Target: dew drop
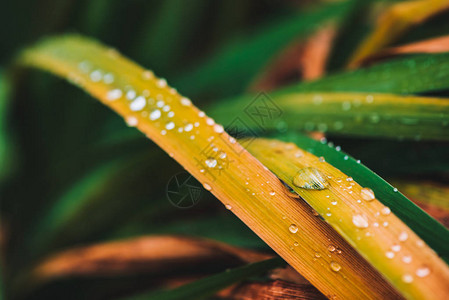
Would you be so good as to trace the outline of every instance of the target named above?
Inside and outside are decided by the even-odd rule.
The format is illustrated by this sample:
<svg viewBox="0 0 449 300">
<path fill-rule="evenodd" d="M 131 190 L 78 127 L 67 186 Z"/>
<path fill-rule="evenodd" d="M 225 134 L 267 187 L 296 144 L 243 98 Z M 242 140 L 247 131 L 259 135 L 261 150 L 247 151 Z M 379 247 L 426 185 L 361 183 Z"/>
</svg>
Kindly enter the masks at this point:
<svg viewBox="0 0 449 300">
<path fill-rule="evenodd" d="M 413 282 L 413 278 L 412 275 L 408 274 L 406 274 L 402 276 L 402 278 L 403 282 L 408 283 L 409 283 Z"/>
<path fill-rule="evenodd" d="M 294 234 L 298 232 L 298 228 L 295 224 L 291 224 L 289 227 L 289 231 Z"/>
<path fill-rule="evenodd" d="M 122 97 L 123 92 L 119 89 L 114 89 L 107 92 L 106 98 L 111 101 L 116 100 Z"/>
<path fill-rule="evenodd" d="M 354 180 L 353 179 L 352 177 L 348 177 L 347 179 L 346 177 L 346 181 L 350 182 Z"/>
<path fill-rule="evenodd" d="M 299 243 L 295 241 L 294 244 L 295 248 L 296 247 L 300 244 Z"/>
<path fill-rule="evenodd" d="M 332 261 L 330 264 L 330 268 L 333 270 L 331 271 L 338 272 L 342 269 L 341 268 L 340 264 L 339 264 L 336 262 Z"/>
<path fill-rule="evenodd" d="M 186 126 L 185 124 L 184 130 L 187 132 L 191 131 L 193 129 L 193 125 L 191 124 L 187 124 Z"/>
<path fill-rule="evenodd" d="M 221 159 L 225 159 L 227 156 L 228 155 L 224 152 L 220 152 L 219 155 L 219 156 Z"/>
<path fill-rule="evenodd" d="M 411 263 L 412 259 L 412 257 L 410 256 L 404 256 L 402 259 L 403 262 L 408 264 Z"/>
<path fill-rule="evenodd" d="M 170 122 L 168 123 L 167 123 L 165 127 L 167 130 L 171 130 L 174 129 L 175 125 L 175 124 L 174 122 Z"/>
<path fill-rule="evenodd" d="M 101 71 L 100 70 L 97 70 L 93 71 L 90 75 L 90 79 L 94 82 L 98 82 L 102 79 L 102 75 L 103 76 Z"/>
<path fill-rule="evenodd" d="M 158 87 L 163 88 L 167 86 L 167 83 L 165 79 L 159 79 L 157 83 Z"/>
<path fill-rule="evenodd" d="M 387 251 L 385 254 L 387 258 L 391 259 L 394 258 L 395 255 L 394 252 L 390 251 Z"/>
<path fill-rule="evenodd" d="M 269 194 L 272 196 L 274 196 L 276 193 L 273 191 L 272 190 Z"/>
<path fill-rule="evenodd" d="M 165 105 L 162 109 L 165 113 L 166 112 L 170 111 L 170 106 L 169 105 Z"/>
<path fill-rule="evenodd" d="M 317 252 L 316 252 L 314 256 L 317 258 L 320 258 L 321 256 L 321 254 Z"/>
<path fill-rule="evenodd" d="M 320 158 L 319 156 L 319 161 L 321 162 L 325 162 L 325 158 L 321 156 Z"/>
<path fill-rule="evenodd" d="M 375 199 L 375 196 L 373 191 L 369 188 L 362 188 L 361 191 L 361 197 L 365 200 L 367 201 L 371 201 Z"/>
<path fill-rule="evenodd" d="M 171 111 L 170 112 L 169 111 L 167 115 L 170 119 L 171 118 L 176 114 L 172 111 Z"/>
<path fill-rule="evenodd" d="M 393 188 L 394 193 L 395 192 L 398 192 L 398 189 L 397 188 Z"/>
<path fill-rule="evenodd" d="M 136 96 L 136 92 L 133 90 L 129 90 L 128 92 L 127 90 L 126 97 L 129 100 L 133 100 Z"/>
<path fill-rule="evenodd" d="M 215 124 L 214 127 L 214 131 L 217 133 L 222 133 L 224 130 L 223 126 L 218 124 Z"/>
<path fill-rule="evenodd" d="M 227 210 L 232 210 L 232 206 L 230 204 L 226 204 L 225 207 Z"/>
<path fill-rule="evenodd" d="M 306 189 L 310 189 L 321 190 L 325 189 L 329 187 L 329 183 L 325 178 L 324 174 L 315 168 L 309 167 L 300 170 L 296 175 L 293 180 L 293 184 L 298 187 Z"/>
<path fill-rule="evenodd" d="M 390 208 L 386 206 L 382 208 L 381 213 L 384 215 L 389 215 L 391 212 Z"/>
<path fill-rule="evenodd" d="M 295 152 L 294 156 L 297 158 L 299 158 L 303 156 L 303 152 L 299 150 Z"/>
<path fill-rule="evenodd" d="M 138 119 L 135 117 L 129 116 L 131 117 L 127 117 L 126 120 L 126 122 L 128 126 L 133 127 L 137 126 L 138 122 Z"/>
<path fill-rule="evenodd" d="M 403 242 L 407 240 L 408 238 L 408 233 L 404 231 L 405 232 L 401 232 L 399 235 L 399 241 Z"/>
<path fill-rule="evenodd" d="M 147 70 L 142 73 L 142 78 L 146 80 L 148 80 L 154 77 L 154 75 L 152 71 Z"/>
<path fill-rule="evenodd" d="M 416 275 L 421 278 L 428 276 L 430 273 L 430 269 L 426 267 L 421 267 L 416 270 Z"/>
<path fill-rule="evenodd" d="M 180 101 L 181 105 L 185 106 L 189 106 L 191 105 L 191 101 L 187 98 L 183 97 Z"/>
<path fill-rule="evenodd" d="M 211 126 L 215 124 L 214 120 L 211 118 L 207 118 L 206 120 L 206 124 Z"/>
<path fill-rule="evenodd" d="M 146 105 L 146 101 L 144 97 L 140 96 L 135 99 L 135 100 L 131 102 L 130 107 L 131 110 L 134 111 L 138 111 L 142 110 L 145 106 Z"/>
<path fill-rule="evenodd" d="M 205 116 L 205 113 L 202 111 L 201 110 L 198 114 L 198 116 L 202 118 L 203 117 Z"/>
<path fill-rule="evenodd" d="M 391 249 L 395 252 L 399 252 L 401 250 L 401 246 L 396 244 L 392 246 Z"/>
<path fill-rule="evenodd" d="M 211 191 L 211 189 L 212 189 L 210 185 L 206 183 L 204 183 L 203 186 L 207 191 Z"/>
<path fill-rule="evenodd" d="M 338 202 L 336 200 L 332 200 L 334 201 L 331 201 L 332 206 L 333 205 L 337 205 Z"/>
<path fill-rule="evenodd" d="M 161 111 L 158 109 L 154 109 L 150 114 L 149 118 L 151 119 L 149 120 L 156 120 L 160 118 L 161 116 Z"/>
<path fill-rule="evenodd" d="M 368 221 L 366 217 L 367 216 L 359 215 L 361 214 L 357 214 L 353 216 L 352 221 L 355 226 L 359 228 L 367 228 L 369 225 Z"/>
<path fill-rule="evenodd" d="M 217 160 L 216 160 L 212 158 L 207 158 L 205 162 L 208 167 L 210 168 L 214 168 L 217 164 Z"/>
<path fill-rule="evenodd" d="M 328 248 L 329 253 L 330 252 L 334 252 L 336 249 L 336 247 L 332 245 L 329 245 Z"/>
</svg>

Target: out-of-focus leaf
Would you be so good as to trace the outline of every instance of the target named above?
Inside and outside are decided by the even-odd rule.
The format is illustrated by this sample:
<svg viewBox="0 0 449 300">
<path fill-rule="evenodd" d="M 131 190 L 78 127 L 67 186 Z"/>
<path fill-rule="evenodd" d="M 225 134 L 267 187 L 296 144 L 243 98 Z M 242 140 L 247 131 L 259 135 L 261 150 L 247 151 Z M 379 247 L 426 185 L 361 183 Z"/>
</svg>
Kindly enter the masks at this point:
<svg viewBox="0 0 449 300">
<path fill-rule="evenodd" d="M 268 27 L 260 29 L 257 33 L 228 45 L 203 65 L 189 72 L 174 82 L 179 90 L 188 95 L 197 95 L 201 93 L 210 94 L 220 90 L 220 96 L 229 96 L 243 91 L 267 62 L 280 50 L 290 42 L 310 32 L 323 22 L 330 19 L 341 18 L 349 11 L 354 1 L 344 1 L 336 3 L 327 4 L 313 11 L 305 13 L 297 13 L 287 17 L 283 20 L 279 21 Z M 227 88 L 223 92 L 223 85 Z"/>
<path fill-rule="evenodd" d="M 392 212 L 400 218 L 405 223 L 441 256 L 447 262 L 449 262 L 449 251 L 447 247 L 449 240 L 449 230 L 447 229 L 434 219 L 424 212 L 411 202 L 395 188 L 378 176 L 365 166 L 340 150 L 329 145 L 298 134 L 283 134 L 276 137 L 282 140 L 292 142 L 304 149 L 318 156 L 324 157 L 326 161 L 350 176 L 361 185 L 372 189 L 377 199 L 390 208 Z"/>
<path fill-rule="evenodd" d="M 406 195 L 410 198 L 417 201 L 443 208 L 449 211 L 449 188 L 447 185 L 434 182 L 430 181 L 416 180 L 409 179 L 407 180 L 394 180 L 394 185 L 400 189 Z"/>
<path fill-rule="evenodd" d="M 151 299 L 164 300 L 173 300 L 177 299 L 181 300 L 198 299 L 203 299 L 212 295 L 222 289 L 226 287 L 251 277 L 262 274 L 275 268 L 283 266 L 285 263 L 279 258 L 275 258 L 254 263 L 241 267 L 229 270 L 194 282 L 180 287 L 173 290 L 164 290 L 129 298 L 129 300 Z"/>
<path fill-rule="evenodd" d="M 284 85 L 283 81 L 290 80 L 299 81 L 300 78 L 307 80 L 317 79 L 323 75 L 325 71 L 327 59 L 335 36 L 337 32 L 335 23 L 330 23 L 319 28 L 308 38 L 305 41 L 301 39 L 292 43 L 275 58 L 254 81 L 251 85 L 250 89 L 255 91 L 262 90 L 271 90 L 277 86 Z"/>
<path fill-rule="evenodd" d="M 8 128 L 7 123 L 10 92 L 10 83 L 7 79 L 5 72 L 0 68 L 0 179 L 1 181 L 8 172 L 9 172 L 14 156 L 11 151 L 11 143 L 10 139 L 8 135 Z"/>
<path fill-rule="evenodd" d="M 355 68 L 367 57 L 371 56 L 396 39 L 406 31 L 440 12 L 449 8 L 449 2 L 445 0 L 412 0 L 394 4 L 388 8 L 381 14 L 377 21 L 377 24 L 374 30 L 359 47 L 355 52 L 348 65 L 349 68 Z"/>
<path fill-rule="evenodd" d="M 442 54 L 426 55 L 422 54 L 409 58 L 405 58 L 394 60 L 367 68 L 332 75 L 316 81 L 302 83 L 281 90 L 286 93 L 291 92 L 308 92 L 353 91 L 387 93 L 399 93 L 406 94 L 427 92 L 449 88 L 449 54 Z"/>
<path fill-rule="evenodd" d="M 225 244 L 209 240 L 171 236 L 149 236 L 119 241 L 115 241 L 67 250 L 52 255 L 39 264 L 33 271 L 33 278 L 40 282 L 54 278 L 72 276 L 87 276 L 124 275 L 139 272 L 163 273 L 167 270 L 175 269 L 180 273 L 184 269 L 196 266 L 200 268 L 215 262 L 223 265 L 234 266 L 244 262 L 249 263 L 269 258 L 272 256 L 253 251 L 229 246 Z"/>
<path fill-rule="evenodd" d="M 210 114 L 225 125 L 233 120 L 229 118 L 239 116 L 243 122 L 256 132 L 260 128 L 264 130 L 274 130 L 282 124 L 291 130 L 319 131 L 339 135 L 349 135 L 373 137 L 381 137 L 424 140 L 449 140 L 449 99 L 402 96 L 390 94 L 355 93 L 320 93 L 273 93 L 271 97 L 262 93 L 255 98 L 248 96 L 222 102 L 210 109 Z"/>
<path fill-rule="evenodd" d="M 444 36 L 416 42 L 400 46 L 389 48 L 374 55 L 365 59 L 364 63 L 370 63 L 390 57 L 400 55 L 412 54 L 421 53 L 438 53 L 449 52 L 449 36 Z"/>
</svg>

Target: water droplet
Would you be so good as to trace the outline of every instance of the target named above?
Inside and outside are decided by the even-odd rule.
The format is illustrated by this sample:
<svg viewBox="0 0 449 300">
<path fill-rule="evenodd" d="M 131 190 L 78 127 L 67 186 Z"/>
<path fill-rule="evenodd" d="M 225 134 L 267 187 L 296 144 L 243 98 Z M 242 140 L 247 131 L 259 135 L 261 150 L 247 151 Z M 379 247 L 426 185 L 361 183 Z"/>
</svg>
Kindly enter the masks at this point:
<svg viewBox="0 0 449 300">
<path fill-rule="evenodd" d="M 402 280 L 406 283 L 410 283 L 413 282 L 413 278 L 412 275 L 408 274 L 406 274 L 402 276 Z"/>
<path fill-rule="evenodd" d="M 345 155 L 344 158 L 344 160 L 348 160 L 349 159 L 348 155 Z"/>
<path fill-rule="evenodd" d="M 116 100 L 122 97 L 123 92 L 119 89 L 114 89 L 107 92 L 106 98 L 111 101 Z"/>
<path fill-rule="evenodd" d="M 396 244 L 392 246 L 391 249 L 395 252 L 399 252 L 401 250 L 401 246 Z"/>
<path fill-rule="evenodd" d="M 169 105 L 165 105 L 162 109 L 165 113 L 166 112 L 170 111 L 170 106 Z"/>
<path fill-rule="evenodd" d="M 412 259 L 412 257 L 410 256 L 404 256 L 402 259 L 403 262 L 408 264 L 411 263 Z"/>
<path fill-rule="evenodd" d="M 209 158 L 205 160 L 205 164 L 210 168 L 214 168 L 217 164 L 217 160 L 216 160 L 212 158 Z"/>
<path fill-rule="evenodd" d="M 133 127 L 137 126 L 138 122 L 138 119 L 135 117 L 131 116 L 126 118 L 126 122 L 128 126 Z"/>
<path fill-rule="evenodd" d="M 299 170 L 293 180 L 293 184 L 298 187 L 306 189 L 311 189 L 322 190 L 328 188 L 329 184 L 325 177 L 323 173 L 316 169 L 311 167 L 310 167 Z"/>
<path fill-rule="evenodd" d="M 156 120 L 160 118 L 161 116 L 161 111 L 158 109 L 154 109 L 150 114 L 149 118 L 151 119 L 149 120 Z"/>
<path fill-rule="evenodd" d="M 314 256 L 317 258 L 320 258 L 321 256 L 321 254 L 317 252 L 316 252 Z"/>
<path fill-rule="evenodd" d="M 191 101 L 187 98 L 183 97 L 180 101 L 181 105 L 185 106 L 189 106 L 191 105 Z"/>
<path fill-rule="evenodd" d="M 299 150 L 297 150 L 294 155 L 296 158 L 299 158 L 303 156 L 303 152 Z"/>
<path fill-rule="evenodd" d="M 393 188 L 394 193 L 395 192 L 398 192 L 398 189 L 397 188 Z"/>
<path fill-rule="evenodd" d="M 172 111 L 171 111 L 170 112 L 169 111 L 167 115 L 170 119 L 171 118 L 176 114 Z"/>
<path fill-rule="evenodd" d="M 333 205 L 337 205 L 337 201 L 336 200 L 332 200 L 334 201 L 331 201 L 332 206 Z"/>
<path fill-rule="evenodd" d="M 408 238 L 408 233 L 404 231 L 405 232 L 401 232 L 399 235 L 399 241 L 403 242 L 407 240 Z"/>
<path fill-rule="evenodd" d="M 167 83 L 165 79 L 159 79 L 157 83 L 158 87 L 162 88 L 167 86 Z"/>
<path fill-rule="evenodd" d="M 198 114 L 198 116 L 202 118 L 203 117 L 205 116 L 205 113 L 202 111 L 201 110 Z"/>
<path fill-rule="evenodd" d="M 276 193 L 273 191 L 272 190 L 269 194 L 272 196 L 274 196 Z"/>
<path fill-rule="evenodd" d="M 161 133 L 162 135 L 166 135 L 167 131 L 166 130 L 162 130 Z"/>
<path fill-rule="evenodd" d="M 336 250 L 336 247 L 332 245 L 329 245 L 328 247 L 328 251 L 333 252 Z"/>
<path fill-rule="evenodd" d="M 98 82 L 102 79 L 102 75 L 103 76 L 101 71 L 100 70 L 97 70 L 93 71 L 90 75 L 90 79 L 94 82 Z"/>
<path fill-rule="evenodd" d="M 126 97 L 129 100 L 133 100 L 136 96 L 136 92 L 133 90 L 129 90 L 128 92 L 127 90 Z"/>
<path fill-rule="evenodd" d="M 104 75 L 103 79 L 104 83 L 109 84 L 113 83 L 114 82 L 114 78 L 113 74 L 109 73 L 108 73 Z"/>
<path fill-rule="evenodd" d="M 289 230 L 292 234 L 293 232 L 293 234 L 298 232 L 298 228 L 295 224 L 291 224 L 289 227 Z"/>
<path fill-rule="evenodd" d="M 154 75 L 152 71 L 147 70 L 142 73 L 142 78 L 146 80 L 148 80 L 154 77 Z"/>
<path fill-rule="evenodd" d="M 384 215 L 389 215 L 391 212 L 390 208 L 386 206 L 382 208 L 381 213 Z"/>
<path fill-rule="evenodd" d="M 214 131 L 217 133 L 222 133 L 224 130 L 223 126 L 218 124 L 215 124 L 214 127 Z"/>
<path fill-rule="evenodd" d="M 347 101 L 346 101 L 342 103 L 342 109 L 345 111 L 347 111 L 351 109 L 351 103 Z"/>
<path fill-rule="evenodd" d="M 375 199 L 375 196 L 373 191 L 369 188 L 362 188 L 361 191 L 361 197 L 365 200 L 367 201 L 371 201 Z"/>
<path fill-rule="evenodd" d="M 211 126 L 215 124 L 214 120 L 211 118 L 207 118 L 206 120 L 206 124 Z"/>
<path fill-rule="evenodd" d="M 186 126 L 185 124 L 184 130 L 187 132 L 191 131 L 193 129 L 193 125 L 191 124 L 187 124 Z"/>
<path fill-rule="evenodd" d="M 330 264 L 330 268 L 333 270 L 331 271 L 338 272 L 341 270 L 341 267 L 337 262 L 333 261 Z"/>
<path fill-rule="evenodd" d="M 203 186 L 206 190 L 211 191 L 211 189 L 212 189 L 210 185 L 206 183 L 204 183 Z"/>
<path fill-rule="evenodd" d="M 227 156 L 228 155 L 224 152 L 220 152 L 219 155 L 219 156 L 221 159 L 225 159 Z"/>
<path fill-rule="evenodd" d="M 230 204 L 226 204 L 225 207 L 227 210 L 232 210 L 232 206 Z"/>
<path fill-rule="evenodd" d="M 294 246 L 298 246 L 299 244 L 299 243 L 295 241 L 294 244 Z"/>
<path fill-rule="evenodd" d="M 171 130 L 175 128 L 175 124 L 174 122 L 171 122 L 167 123 L 165 127 L 167 130 Z"/>
<path fill-rule="evenodd" d="M 325 158 L 321 156 L 320 158 L 319 156 L 319 161 L 321 162 L 325 162 Z"/>
<path fill-rule="evenodd" d="M 346 177 L 346 181 L 350 182 L 354 180 L 353 179 L 352 177 L 348 177 L 347 179 Z"/>
<path fill-rule="evenodd" d="M 394 252 L 390 251 L 387 251 L 385 254 L 387 258 L 391 259 L 394 258 L 395 255 Z"/>
<path fill-rule="evenodd" d="M 131 110 L 134 111 L 138 111 L 142 110 L 145 106 L 146 105 L 146 101 L 144 97 L 140 96 L 135 99 L 135 100 L 131 102 L 130 107 Z"/>
<path fill-rule="evenodd" d="M 367 228 L 369 225 L 368 221 L 366 217 L 366 216 L 358 214 L 357 214 L 353 216 L 352 221 L 355 226 L 359 228 Z"/>
<path fill-rule="evenodd" d="M 421 278 L 428 276 L 430 273 L 430 269 L 426 267 L 421 267 L 416 270 L 416 275 Z"/>
</svg>

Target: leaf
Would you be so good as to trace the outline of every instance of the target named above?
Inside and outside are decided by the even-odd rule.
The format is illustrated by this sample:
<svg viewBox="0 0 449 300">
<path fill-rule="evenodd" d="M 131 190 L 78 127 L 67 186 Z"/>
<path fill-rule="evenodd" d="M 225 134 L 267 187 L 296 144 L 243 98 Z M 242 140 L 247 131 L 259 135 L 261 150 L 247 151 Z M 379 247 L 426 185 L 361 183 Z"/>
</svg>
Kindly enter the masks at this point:
<svg viewBox="0 0 449 300">
<path fill-rule="evenodd" d="M 421 53 L 438 53 L 449 52 L 449 36 L 440 36 L 442 37 L 433 38 L 415 42 L 409 44 L 388 48 L 378 53 L 366 58 L 362 63 L 369 63 L 391 57 L 402 55 Z"/>
<path fill-rule="evenodd" d="M 214 294 L 216 292 L 230 285 L 241 281 L 250 277 L 262 274 L 272 269 L 282 266 L 284 263 L 281 259 L 277 258 L 276 258 L 254 263 L 241 267 L 229 270 L 194 282 L 180 287 L 173 290 L 164 290 L 129 298 L 126 299 L 133 300 L 144 299 L 171 300 L 180 299 L 184 300 L 193 299 L 203 299 Z"/>
<path fill-rule="evenodd" d="M 6 76 L 5 72 L 0 68 L 0 179 L 4 179 L 4 177 L 8 175 L 12 166 L 12 161 L 14 160 L 14 156 L 12 154 L 11 143 L 10 138 L 7 131 L 8 127 L 7 121 L 8 119 L 8 111 L 10 92 L 10 83 Z"/>
<path fill-rule="evenodd" d="M 336 135 L 378 137 L 424 140 L 449 140 L 449 99 L 421 97 L 401 96 L 390 94 L 352 93 L 286 93 L 278 92 L 271 95 L 260 95 L 256 97 L 247 96 L 228 101 L 224 101 L 216 105 L 210 110 L 210 114 L 221 122 L 230 122 L 230 117 L 237 116 L 255 132 L 260 125 L 264 131 L 276 130 L 281 124 L 293 131 L 300 129 L 307 131 L 318 131 Z"/>
<path fill-rule="evenodd" d="M 449 278 L 449 267 L 429 248 L 421 248 L 424 242 L 392 213 L 389 208 L 374 198 L 383 196 L 375 195 L 370 186 L 360 186 L 354 180 L 326 162 L 323 156 L 319 158 L 307 152 L 304 152 L 294 144 L 264 139 L 255 139 L 248 143 L 247 149 L 251 153 L 285 182 L 314 209 L 361 254 L 364 258 L 374 266 L 406 297 L 412 298 L 427 297 L 438 299 L 449 292 L 449 288 L 446 284 Z M 332 269 L 337 272 L 346 267 L 340 265 L 335 259 L 330 264 Z M 421 269 L 424 273 L 435 272 L 434 276 L 421 276 Z M 404 263 L 403 257 L 412 257 L 412 262 Z M 409 215 L 416 220 L 417 215 Z M 443 236 L 438 237 L 447 241 Z"/>
<path fill-rule="evenodd" d="M 384 47 L 388 45 L 408 30 L 420 23 L 421 23 L 440 12 L 449 8 L 449 3 L 445 0 L 417 0 L 412 1 L 406 1 L 394 4 L 389 7 L 379 16 L 375 29 L 356 50 L 349 62 L 348 67 L 353 68 L 357 67 L 364 59 L 376 53 Z"/>
<path fill-rule="evenodd" d="M 214 262 L 218 266 L 234 266 L 243 262 L 249 263 L 269 258 L 272 256 L 235 247 L 209 240 L 171 236 L 148 236 L 137 238 L 103 243 L 82 247 L 74 248 L 54 254 L 43 261 L 32 271 L 32 277 L 40 282 L 59 277 L 80 276 L 122 276 L 128 274 L 147 272 L 147 273 L 162 274 L 168 270 L 175 269 L 179 272 L 187 268 L 206 266 Z"/>
<path fill-rule="evenodd" d="M 206 116 L 173 89 L 169 88 L 165 80 L 155 77 L 151 72 L 140 67 L 120 55 L 114 50 L 109 49 L 95 42 L 78 36 L 67 36 L 46 40 L 22 53 L 19 60 L 22 65 L 40 68 L 69 79 L 124 117 L 130 125 L 135 125 L 183 166 L 225 205 L 230 209 L 275 251 L 323 293 L 340 297 L 360 297 L 368 299 L 378 298 L 386 293 L 397 297 L 395 290 L 338 235 L 325 223 L 313 215 L 306 203 L 290 197 L 282 183 L 238 143 L 224 131 L 223 127 Z M 314 252 L 326 253 L 330 242 L 346 254 L 334 259 L 345 266 L 344 277 L 332 271 L 327 264 L 317 264 L 313 262 Z M 294 248 L 294 242 L 300 242 L 298 246 Z"/>
<path fill-rule="evenodd" d="M 289 16 L 272 24 L 265 27 L 248 37 L 243 37 L 239 40 L 229 44 L 218 53 L 207 61 L 200 67 L 196 68 L 192 71 L 188 71 L 175 82 L 176 85 L 180 90 L 189 95 L 196 95 L 200 93 L 213 93 L 218 90 L 222 90 L 222 86 L 226 83 L 226 90 L 220 93 L 226 96 L 233 95 L 242 91 L 247 87 L 264 65 L 279 51 L 291 41 L 307 34 L 313 30 L 321 23 L 326 20 L 337 18 L 343 18 L 349 11 L 355 1 L 345 1 L 341 2 L 323 5 L 308 13 L 293 13 Z"/>
<path fill-rule="evenodd" d="M 293 142 L 300 147 L 312 153 L 317 156 L 324 156 L 325 160 L 341 171 L 350 176 L 358 183 L 362 186 L 369 187 L 374 191 L 377 199 L 387 206 L 422 239 L 435 251 L 449 263 L 449 251 L 446 244 L 449 240 L 449 231 L 434 219 L 420 209 L 392 186 L 357 160 L 353 158 L 329 144 L 322 143 L 302 135 L 294 134 L 276 137 L 289 142 Z"/>
<path fill-rule="evenodd" d="M 403 94 L 420 93 L 446 89 L 449 87 L 449 54 L 445 53 L 444 54 L 424 55 L 418 55 L 408 58 L 397 59 L 370 67 L 353 71 L 332 75 L 316 81 L 302 83 L 283 89 L 281 91 L 285 93 L 300 92 L 333 92 L 340 91 L 388 93 L 398 93 Z"/>
</svg>

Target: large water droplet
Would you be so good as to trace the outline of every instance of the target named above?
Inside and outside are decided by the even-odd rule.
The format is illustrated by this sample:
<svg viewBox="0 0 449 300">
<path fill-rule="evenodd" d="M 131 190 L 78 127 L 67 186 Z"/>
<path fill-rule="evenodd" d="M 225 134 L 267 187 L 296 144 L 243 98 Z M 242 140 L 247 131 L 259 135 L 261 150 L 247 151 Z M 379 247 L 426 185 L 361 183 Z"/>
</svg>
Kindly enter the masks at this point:
<svg viewBox="0 0 449 300">
<path fill-rule="evenodd" d="M 295 224 L 291 224 L 289 227 L 289 231 L 292 233 L 296 233 L 298 232 L 298 228 Z"/>
<path fill-rule="evenodd" d="M 293 184 L 298 187 L 306 189 L 311 189 L 322 190 L 328 188 L 330 183 L 325 179 L 325 175 L 315 168 L 309 167 L 300 170 L 296 175 L 293 180 Z"/>
<path fill-rule="evenodd" d="M 367 228 L 369 225 L 368 221 L 366 217 L 367 216 L 359 215 L 361 214 L 357 214 L 353 216 L 352 221 L 355 226 L 359 228 Z"/>
<path fill-rule="evenodd" d="M 333 261 L 330 264 L 330 269 L 331 267 L 332 271 L 337 272 L 341 270 L 341 267 L 337 262 Z"/>
<path fill-rule="evenodd" d="M 373 191 L 369 188 L 362 188 L 361 191 L 361 197 L 365 200 L 367 201 L 371 201 L 375 199 L 375 196 Z"/>
</svg>

